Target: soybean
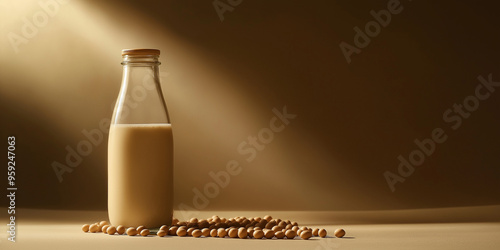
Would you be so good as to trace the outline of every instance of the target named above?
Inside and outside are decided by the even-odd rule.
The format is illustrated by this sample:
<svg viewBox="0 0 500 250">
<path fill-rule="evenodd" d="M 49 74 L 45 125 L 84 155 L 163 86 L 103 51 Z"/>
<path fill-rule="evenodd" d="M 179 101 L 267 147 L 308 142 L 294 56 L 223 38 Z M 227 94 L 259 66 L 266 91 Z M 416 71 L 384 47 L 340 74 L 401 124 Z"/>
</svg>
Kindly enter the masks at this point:
<svg viewBox="0 0 500 250">
<path fill-rule="evenodd" d="M 206 228 L 203 228 L 201 231 L 202 235 L 205 237 L 209 237 L 210 235 L 210 229 Z"/>
<path fill-rule="evenodd" d="M 170 227 L 169 231 L 168 229 L 168 234 L 174 236 L 175 236 L 178 229 L 178 227 L 176 226 L 172 226 L 174 227 Z"/>
<path fill-rule="evenodd" d="M 82 231 L 85 232 L 89 232 L 90 225 L 88 224 L 84 224 L 82 227 Z"/>
<path fill-rule="evenodd" d="M 235 228 L 231 228 L 228 233 L 229 235 L 229 237 L 233 238 L 237 238 L 238 236 L 238 230 Z"/>
<path fill-rule="evenodd" d="M 285 237 L 286 235 L 287 239 L 291 239 L 295 238 L 296 234 L 297 235 L 295 231 L 290 229 L 291 230 L 287 230 L 285 233 Z"/>
<path fill-rule="evenodd" d="M 327 231 L 324 229 L 320 229 L 318 233 L 318 234 L 321 238 L 325 238 L 327 234 Z"/>
<path fill-rule="evenodd" d="M 207 228 L 210 226 L 209 222 L 207 220 L 203 219 L 204 220 L 199 220 L 198 222 L 198 226 L 200 229 Z"/>
<path fill-rule="evenodd" d="M 247 231 L 247 235 L 251 237 L 253 236 L 254 229 L 252 228 L 248 228 Z"/>
<path fill-rule="evenodd" d="M 109 226 L 107 229 L 107 234 L 112 235 L 114 235 L 117 230 L 114 226 Z"/>
<path fill-rule="evenodd" d="M 177 218 L 173 218 L 172 221 L 172 225 L 175 225 L 180 222 L 179 221 Z"/>
<path fill-rule="evenodd" d="M 140 231 L 140 235 L 143 236 L 148 236 L 150 234 L 150 230 L 146 229 L 144 229 Z"/>
<path fill-rule="evenodd" d="M 342 229 L 337 229 L 334 231 L 334 235 L 339 238 L 341 238 L 345 236 L 346 232 Z"/>
<path fill-rule="evenodd" d="M 125 233 L 126 229 L 124 226 L 120 225 L 116 228 L 118 234 L 123 235 Z"/>
<path fill-rule="evenodd" d="M 181 227 L 177 229 L 176 234 L 181 237 L 183 237 L 187 235 L 187 232 L 185 228 Z"/>
<path fill-rule="evenodd" d="M 261 230 L 255 230 L 253 233 L 253 237 L 256 239 L 262 239 L 264 236 L 264 232 Z"/>
<path fill-rule="evenodd" d="M 305 240 L 310 239 L 308 238 L 312 237 L 312 232 L 308 230 L 304 230 L 306 231 L 303 231 L 300 235 L 301 238 Z"/>
<path fill-rule="evenodd" d="M 97 224 L 93 224 L 89 226 L 89 232 L 94 233 L 95 233 L 99 230 L 99 226 Z"/>
<path fill-rule="evenodd" d="M 217 232 L 218 233 L 218 237 L 223 238 L 227 235 L 227 233 L 225 229 L 221 228 L 219 228 Z"/>
<path fill-rule="evenodd" d="M 137 234 L 137 232 L 136 228 L 132 227 L 128 228 L 126 231 L 127 235 L 132 236 L 138 235 Z"/>
<path fill-rule="evenodd" d="M 275 221 L 271 221 L 267 223 L 265 227 L 267 229 L 272 229 L 275 225 L 276 227 L 276 222 Z"/>
<path fill-rule="evenodd" d="M 104 225 L 102 228 L 102 232 L 106 234 L 107 232 L 107 227 L 108 229 L 109 225 Z"/>
<path fill-rule="evenodd" d="M 248 233 L 247 231 L 244 227 L 240 227 L 238 230 L 238 237 L 242 239 L 246 239 L 248 235 Z"/>
<path fill-rule="evenodd" d="M 162 237 L 166 236 L 167 234 L 168 233 L 164 230 L 160 230 L 157 232 L 157 236 Z"/>
<path fill-rule="evenodd" d="M 277 231 L 279 232 L 275 232 L 275 235 L 277 239 L 283 239 L 285 235 L 286 234 L 281 231 Z"/>
<path fill-rule="evenodd" d="M 274 237 L 275 233 L 275 232 L 271 230 L 268 230 L 263 233 L 265 233 L 265 237 L 268 239 L 272 239 Z"/>
<path fill-rule="evenodd" d="M 196 229 L 192 231 L 192 236 L 196 238 L 199 238 L 202 234 L 201 230 L 197 229 Z"/>
</svg>

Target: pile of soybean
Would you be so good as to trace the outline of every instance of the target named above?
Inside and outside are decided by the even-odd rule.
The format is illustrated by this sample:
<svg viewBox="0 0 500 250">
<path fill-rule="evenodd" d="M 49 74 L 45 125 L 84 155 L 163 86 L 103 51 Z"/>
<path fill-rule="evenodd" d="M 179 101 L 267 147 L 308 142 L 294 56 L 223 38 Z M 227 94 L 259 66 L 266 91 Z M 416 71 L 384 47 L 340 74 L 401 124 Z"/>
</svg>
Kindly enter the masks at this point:
<svg viewBox="0 0 500 250">
<path fill-rule="evenodd" d="M 327 236 L 327 231 L 324 229 L 303 227 L 299 227 L 298 223 L 288 220 L 274 219 L 269 215 L 262 217 L 249 218 L 243 217 L 237 217 L 228 219 L 219 217 L 215 215 L 210 218 L 200 220 L 196 218 L 192 218 L 188 221 L 180 221 L 174 218 L 170 227 L 166 225 L 161 226 L 155 235 L 162 237 L 167 235 L 184 237 L 191 236 L 196 238 L 203 237 L 214 237 L 225 238 L 225 237 L 246 239 L 250 238 L 259 239 L 270 239 L 274 238 L 281 239 L 293 239 L 297 236 L 306 240 L 314 236 L 323 238 Z M 148 229 L 143 226 L 126 228 L 121 225 L 115 227 L 111 225 L 106 221 L 101 221 L 90 225 L 85 223 L 82 227 L 82 231 L 93 233 L 102 232 L 109 235 L 120 234 L 126 234 L 130 236 L 134 236 L 138 235 L 145 236 L 151 235 L 153 230 Z M 335 237 L 342 238 L 345 234 L 344 229 L 338 229 L 334 233 Z"/>
</svg>

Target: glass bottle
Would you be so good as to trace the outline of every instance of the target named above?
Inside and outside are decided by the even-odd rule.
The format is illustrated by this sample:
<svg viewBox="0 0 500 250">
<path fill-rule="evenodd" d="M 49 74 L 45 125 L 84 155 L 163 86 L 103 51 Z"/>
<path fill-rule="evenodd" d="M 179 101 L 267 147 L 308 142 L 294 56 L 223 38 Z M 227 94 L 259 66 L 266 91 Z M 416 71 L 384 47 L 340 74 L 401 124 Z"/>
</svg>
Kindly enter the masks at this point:
<svg viewBox="0 0 500 250">
<path fill-rule="evenodd" d="M 162 93 L 159 78 L 159 56 L 161 51 L 154 49 L 126 49 L 122 51 L 123 63 L 123 75 L 120 92 L 116 103 L 110 127 L 108 147 L 108 213 L 111 224 L 136 227 L 142 225 L 148 228 L 153 228 L 171 224 L 173 212 L 173 139 L 171 126 L 165 102 Z"/>
</svg>

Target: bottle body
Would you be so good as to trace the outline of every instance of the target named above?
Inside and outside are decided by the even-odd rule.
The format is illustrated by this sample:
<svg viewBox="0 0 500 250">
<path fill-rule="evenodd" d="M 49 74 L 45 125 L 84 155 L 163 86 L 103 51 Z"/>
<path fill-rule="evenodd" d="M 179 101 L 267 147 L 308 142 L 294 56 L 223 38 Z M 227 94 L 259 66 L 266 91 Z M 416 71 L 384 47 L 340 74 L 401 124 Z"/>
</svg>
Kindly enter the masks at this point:
<svg viewBox="0 0 500 250">
<path fill-rule="evenodd" d="M 108 149 L 108 213 L 110 221 L 113 225 L 122 225 L 128 227 L 142 225 L 149 228 L 153 228 L 171 224 L 173 209 L 173 140 L 172 129 L 159 83 L 158 68 L 159 62 L 152 55 L 124 55 L 124 71 L 121 89 L 115 108 L 109 134 Z"/>
</svg>

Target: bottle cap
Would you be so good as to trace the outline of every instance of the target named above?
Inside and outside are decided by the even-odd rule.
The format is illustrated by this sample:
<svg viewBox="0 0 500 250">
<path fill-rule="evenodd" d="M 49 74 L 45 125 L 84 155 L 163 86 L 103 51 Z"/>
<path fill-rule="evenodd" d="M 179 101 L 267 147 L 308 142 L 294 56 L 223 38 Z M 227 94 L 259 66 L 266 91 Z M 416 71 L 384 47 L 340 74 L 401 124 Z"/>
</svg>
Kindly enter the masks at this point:
<svg viewBox="0 0 500 250">
<path fill-rule="evenodd" d="M 122 56 L 129 55 L 154 55 L 160 55 L 160 50 L 158 49 L 123 49 L 122 52 Z"/>
</svg>

